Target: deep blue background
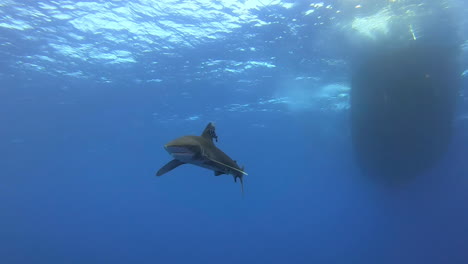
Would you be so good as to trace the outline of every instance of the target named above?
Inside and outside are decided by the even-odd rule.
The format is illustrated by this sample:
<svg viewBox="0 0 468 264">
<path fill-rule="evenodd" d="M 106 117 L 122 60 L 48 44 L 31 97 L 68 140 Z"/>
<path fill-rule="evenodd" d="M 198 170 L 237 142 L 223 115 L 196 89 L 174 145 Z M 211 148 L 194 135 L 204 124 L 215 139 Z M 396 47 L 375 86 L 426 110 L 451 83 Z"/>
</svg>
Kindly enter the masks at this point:
<svg viewBox="0 0 468 264">
<path fill-rule="evenodd" d="M 460 127 L 447 157 L 433 171 L 402 187 L 389 187 L 363 177 L 353 163 L 347 115 L 307 114 L 226 114 L 215 119 L 220 139 L 218 145 L 245 166 L 249 174 L 245 179 L 246 194 L 243 199 L 231 176 L 214 177 L 209 171 L 191 166 L 182 167 L 160 178 L 154 177 L 155 171 L 171 158 L 161 147 L 165 142 L 181 135 L 200 133 L 206 124 L 203 120 L 170 124 L 156 124 L 148 113 L 158 108 L 157 93 L 149 89 L 83 87 L 64 92 L 54 88 L 52 81 L 50 87 L 39 89 L 32 87 L 3 90 L 2 119 L 2 137 L 19 138 L 23 141 L 2 145 L 2 185 L 0 194 L 2 218 L 0 248 L 2 263 L 155 263 L 215 262 L 230 263 L 307 263 L 315 261 L 325 263 L 465 263 L 468 214 L 466 208 L 467 193 L 466 134 L 461 132 L 467 127 Z M 265 128 L 243 127 L 248 121 L 261 120 Z M 334 128 L 328 133 L 322 133 L 325 126 Z M 38 80 L 38 87 L 48 80 Z M 70 104 L 56 104 L 59 100 Z"/>
<path fill-rule="evenodd" d="M 465 101 L 461 97 L 453 141 L 445 158 L 430 171 L 401 186 L 390 186 L 362 175 L 354 162 L 350 133 L 348 111 L 289 111 L 286 105 L 278 105 L 275 111 L 231 111 L 214 109 L 228 104 L 251 102 L 272 96 L 284 76 L 320 76 L 323 84 L 347 81 L 346 67 L 327 67 L 321 58 L 339 58 L 343 55 L 340 40 L 324 41 L 327 32 L 303 28 L 308 34 L 289 38 L 283 24 L 278 23 L 267 29 L 259 29 L 257 37 L 249 45 L 259 48 L 255 54 L 226 51 L 227 45 L 242 45 L 242 28 L 228 40 L 203 46 L 194 51 L 180 50 L 180 58 L 163 61 L 166 67 L 162 73 L 169 81 L 156 84 L 139 84 L 127 77 L 143 78 L 151 60 L 160 58 L 155 53 L 139 59 L 140 64 L 109 70 L 108 65 L 73 65 L 106 76 L 115 76 L 115 82 L 109 83 L 27 71 L 5 67 L 16 63 L 14 57 L 37 53 L 37 46 L 15 45 L 0 63 L 4 75 L 0 87 L 0 263 L 310 263 L 439 263 L 462 264 L 468 262 L 468 162 L 468 139 Z M 219 138 L 217 145 L 246 169 L 244 198 L 231 176 L 214 177 L 211 171 L 187 165 L 157 178 L 154 173 L 171 158 L 162 147 L 166 142 L 182 135 L 200 134 L 209 121 L 215 121 Z M 232 60 L 267 59 L 275 56 L 276 69 L 260 69 L 251 74 L 225 75 L 184 83 L 182 77 L 192 74 L 193 67 L 181 69 L 187 59 L 194 65 L 210 58 Z M 253 80 L 247 93 L 238 93 L 239 79 Z M 278 10 L 270 9 L 257 12 L 260 18 L 268 21 L 270 13 Z M 22 43 L 22 38 L 13 34 L 2 36 L 14 43 Z M 186 113 L 202 114 L 202 118 L 186 122 Z M 293 9 L 281 15 L 291 18 L 296 14 Z M 268 41 L 281 35 L 285 37 L 272 44 Z M 181 96 L 186 91 L 191 92 L 189 97 Z M 261 75 L 274 75 L 262 80 Z"/>
</svg>

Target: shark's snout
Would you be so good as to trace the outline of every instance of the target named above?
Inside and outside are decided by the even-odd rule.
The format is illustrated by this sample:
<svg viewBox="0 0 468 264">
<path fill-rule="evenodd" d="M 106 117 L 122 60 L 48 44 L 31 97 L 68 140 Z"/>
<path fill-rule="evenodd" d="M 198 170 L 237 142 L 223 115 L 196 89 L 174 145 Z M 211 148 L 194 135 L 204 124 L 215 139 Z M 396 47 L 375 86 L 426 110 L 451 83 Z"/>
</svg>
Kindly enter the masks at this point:
<svg viewBox="0 0 468 264">
<path fill-rule="evenodd" d="M 167 152 L 168 152 L 172 155 L 191 155 L 195 154 L 188 148 L 183 146 L 171 145 L 166 145 L 164 146 Z"/>
<path fill-rule="evenodd" d="M 191 148 L 186 146 L 180 145 L 176 145 L 168 144 L 164 146 L 167 152 L 173 156 L 173 158 L 174 158 L 183 162 L 188 162 L 192 160 L 196 154 L 196 152 Z"/>
</svg>

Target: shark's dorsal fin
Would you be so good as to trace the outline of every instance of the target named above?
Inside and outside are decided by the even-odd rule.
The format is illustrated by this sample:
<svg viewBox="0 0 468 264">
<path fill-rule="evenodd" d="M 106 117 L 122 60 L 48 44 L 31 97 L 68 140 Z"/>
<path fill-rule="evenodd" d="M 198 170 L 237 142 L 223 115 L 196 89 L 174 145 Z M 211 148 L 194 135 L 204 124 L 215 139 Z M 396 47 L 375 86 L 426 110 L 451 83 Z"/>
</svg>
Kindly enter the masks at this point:
<svg viewBox="0 0 468 264">
<path fill-rule="evenodd" d="M 218 143 L 218 137 L 215 132 L 215 127 L 213 123 L 211 121 L 206 127 L 203 132 L 201 136 L 209 140 L 213 141 L 214 138 Z"/>
</svg>

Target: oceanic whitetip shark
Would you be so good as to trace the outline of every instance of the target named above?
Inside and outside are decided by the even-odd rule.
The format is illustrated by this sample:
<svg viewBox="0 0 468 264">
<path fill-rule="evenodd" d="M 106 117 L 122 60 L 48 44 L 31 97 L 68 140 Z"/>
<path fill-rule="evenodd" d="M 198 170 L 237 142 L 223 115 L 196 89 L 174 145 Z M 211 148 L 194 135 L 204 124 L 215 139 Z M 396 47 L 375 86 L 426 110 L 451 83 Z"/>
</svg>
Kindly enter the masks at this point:
<svg viewBox="0 0 468 264">
<path fill-rule="evenodd" d="M 206 127 L 200 137 L 191 135 L 181 137 L 167 143 L 164 147 L 168 153 L 172 155 L 174 159 L 169 162 L 160 169 L 156 174 L 156 176 L 160 176 L 170 171 L 183 164 L 191 164 L 212 170 L 215 176 L 226 174 L 233 176 L 235 182 L 239 177 L 242 191 L 243 194 L 243 176 L 248 174 L 244 170 L 244 168 L 239 167 L 236 161 L 231 159 L 228 155 L 215 146 L 213 139 L 217 142 L 218 138 L 215 132 L 215 128 L 214 124 L 210 122 Z"/>
</svg>

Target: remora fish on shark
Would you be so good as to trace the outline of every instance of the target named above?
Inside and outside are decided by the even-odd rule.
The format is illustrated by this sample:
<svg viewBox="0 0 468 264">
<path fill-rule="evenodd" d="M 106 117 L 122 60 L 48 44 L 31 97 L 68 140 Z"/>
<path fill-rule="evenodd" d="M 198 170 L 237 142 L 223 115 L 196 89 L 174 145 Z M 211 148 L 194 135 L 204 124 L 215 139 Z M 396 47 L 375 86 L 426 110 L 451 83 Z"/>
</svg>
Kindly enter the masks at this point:
<svg viewBox="0 0 468 264">
<path fill-rule="evenodd" d="M 231 159 L 228 155 L 215 146 L 213 139 L 218 140 L 218 138 L 215 132 L 215 126 L 210 122 L 206 127 L 201 136 L 183 136 L 167 143 L 164 147 L 173 157 L 174 159 L 162 167 L 156 174 L 156 176 L 160 176 L 170 171 L 183 164 L 191 164 L 212 170 L 214 171 L 214 175 L 217 176 L 224 174 L 233 175 L 235 183 L 239 177 L 242 191 L 243 194 L 243 176 L 248 174 L 244 170 L 244 168 L 239 167 L 236 161 Z"/>
</svg>

